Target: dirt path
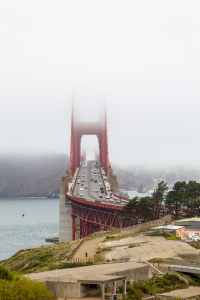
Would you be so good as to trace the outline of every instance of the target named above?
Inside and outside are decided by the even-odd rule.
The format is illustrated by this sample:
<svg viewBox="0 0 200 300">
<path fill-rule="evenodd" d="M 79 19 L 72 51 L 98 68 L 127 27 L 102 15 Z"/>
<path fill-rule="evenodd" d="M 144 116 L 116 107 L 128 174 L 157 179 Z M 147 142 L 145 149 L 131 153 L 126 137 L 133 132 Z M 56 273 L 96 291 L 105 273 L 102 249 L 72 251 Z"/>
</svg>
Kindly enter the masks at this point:
<svg viewBox="0 0 200 300">
<path fill-rule="evenodd" d="M 85 241 L 77 251 L 73 257 L 74 258 L 84 259 L 86 258 L 85 254 L 87 251 L 88 255 L 87 258 L 91 258 L 95 255 L 96 251 L 97 247 L 98 249 L 98 244 L 99 244 L 105 240 L 106 236 L 104 236 L 99 238 L 88 240 L 90 241 Z"/>
</svg>

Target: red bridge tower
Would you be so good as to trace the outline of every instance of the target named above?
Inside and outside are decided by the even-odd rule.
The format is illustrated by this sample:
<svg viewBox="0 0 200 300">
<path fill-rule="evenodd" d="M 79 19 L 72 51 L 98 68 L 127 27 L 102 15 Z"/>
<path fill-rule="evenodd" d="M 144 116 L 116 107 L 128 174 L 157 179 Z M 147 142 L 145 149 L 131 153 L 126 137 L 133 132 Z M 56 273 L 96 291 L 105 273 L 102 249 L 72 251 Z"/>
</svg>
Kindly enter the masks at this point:
<svg viewBox="0 0 200 300">
<path fill-rule="evenodd" d="M 83 135 L 96 135 L 98 139 L 99 149 L 99 155 L 100 159 L 101 167 L 103 167 L 106 174 L 109 169 L 108 143 L 107 130 L 107 122 L 106 109 L 103 117 L 99 117 L 99 121 L 95 122 L 81 122 L 78 117 L 74 115 L 73 107 L 72 106 L 71 128 L 71 135 L 70 158 L 70 172 L 71 170 L 73 175 L 76 169 L 76 168 L 80 166 L 81 150 L 81 139 Z"/>
</svg>

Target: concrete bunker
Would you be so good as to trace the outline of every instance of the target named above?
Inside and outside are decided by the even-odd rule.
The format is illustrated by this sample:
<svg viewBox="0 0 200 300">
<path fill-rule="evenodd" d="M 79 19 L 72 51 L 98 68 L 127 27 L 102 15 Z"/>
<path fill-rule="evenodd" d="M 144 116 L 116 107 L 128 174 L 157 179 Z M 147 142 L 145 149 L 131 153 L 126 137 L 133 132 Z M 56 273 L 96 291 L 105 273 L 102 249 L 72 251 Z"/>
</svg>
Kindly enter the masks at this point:
<svg viewBox="0 0 200 300">
<path fill-rule="evenodd" d="M 104 299 L 108 298 L 111 299 L 115 298 L 116 294 L 116 287 L 123 284 L 123 293 L 126 297 L 126 280 L 135 281 L 143 280 L 146 281 L 152 278 L 152 273 L 148 264 L 142 263 L 128 262 L 128 263 L 95 265 L 91 266 L 73 268 L 32 274 L 26 275 L 26 277 L 40 281 L 44 283 L 50 292 L 51 291 L 56 297 L 75 298 L 84 298 L 84 297 L 101 295 L 101 298 Z M 107 294 L 105 291 L 105 286 L 111 287 L 112 291 Z"/>
</svg>

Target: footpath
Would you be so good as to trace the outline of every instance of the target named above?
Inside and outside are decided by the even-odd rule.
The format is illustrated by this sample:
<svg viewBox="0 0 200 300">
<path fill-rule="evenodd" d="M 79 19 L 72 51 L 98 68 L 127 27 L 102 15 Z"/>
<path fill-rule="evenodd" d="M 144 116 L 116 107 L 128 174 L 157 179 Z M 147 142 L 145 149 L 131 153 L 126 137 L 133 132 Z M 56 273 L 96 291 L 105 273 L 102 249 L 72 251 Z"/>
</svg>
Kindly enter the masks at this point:
<svg viewBox="0 0 200 300">
<path fill-rule="evenodd" d="M 86 258 L 85 253 L 87 253 L 87 258 L 89 259 L 93 257 L 94 257 L 95 254 L 99 244 L 105 240 L 106 236 L 102 236 L 104 237 L 101 237 L 89 240 L 84 242 L 80 247 L 75 254 L 74 253 L 73 259 L 76 258 L 74 259 L 78 258 L 81 259 L 81 260 Z"/>
</svg>

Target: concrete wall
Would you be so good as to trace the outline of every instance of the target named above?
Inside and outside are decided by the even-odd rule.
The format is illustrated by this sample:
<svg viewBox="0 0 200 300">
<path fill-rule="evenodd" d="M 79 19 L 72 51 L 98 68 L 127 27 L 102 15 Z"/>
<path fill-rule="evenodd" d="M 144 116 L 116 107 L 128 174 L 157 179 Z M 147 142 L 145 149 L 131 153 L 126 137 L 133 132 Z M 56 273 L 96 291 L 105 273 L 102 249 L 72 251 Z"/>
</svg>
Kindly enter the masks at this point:
<svg viewBox="0 0 200 300">
<path fill-rule="evenodd" d="M 63 278 L 62 281 L 62 282 L 55 280 L 54 282 L 51 278 L 51 281 L 47 281 L 45 284 L 48 290 L 54 294 L 56 298 L 61 297 L 67 297 L 80 298 L 80 284 L 76 282 L 64 282 Z"/>
<path fill-rule="evenodd" d="M 110 168 L 108 172 L 107 173 L 108 180 L 110 184 L 112 192 L 117 195 L 119 195 L 119 184 L 117 180 L 117 176 L 113 173 L 113 169 Z"/>
<path fill-rule="evenodd" d="M 90 284 L 81 284 L 80 287 L 80 297 L 93 296 L 101 294 L 102 291 L 101 284 L 97 284 L 96 287 L 97 288 L 92 288 Z"/>
<path fill-rule="evenodd" d="M 64 242 L 73 240 L 72 239 L 72 220 L 71 216 L 72 212 L 72 207 L 71 203 L 67 201 L 65 196 L 66 184 L 66 175 L 62 177 L 62 180 L 60 184 L 60 188 L 59 207 L 59 242 Z"/>
<path fill-rule="evenodd" d="M 109 273 L 109 275 L 120 276 L 125 276 L 127 281 L 130 280 L 131 282 L 136 281 L 134 282 L 143 281 L 141 280 L 147 281 L 153 277 L 153 274 L 149 266 L 147 265 L 143 265 L 142 267 L 131 269 L 126 270 L 112 273 Z M 119 286 L 123 284 L 123 281 L 117 281 L 117 286 Z M 110 288 L 112 285 L 113 284 L 109 284 Z"/>
</svg>

